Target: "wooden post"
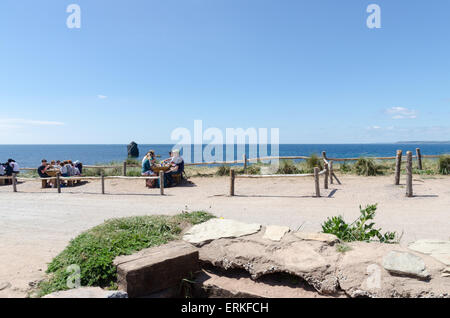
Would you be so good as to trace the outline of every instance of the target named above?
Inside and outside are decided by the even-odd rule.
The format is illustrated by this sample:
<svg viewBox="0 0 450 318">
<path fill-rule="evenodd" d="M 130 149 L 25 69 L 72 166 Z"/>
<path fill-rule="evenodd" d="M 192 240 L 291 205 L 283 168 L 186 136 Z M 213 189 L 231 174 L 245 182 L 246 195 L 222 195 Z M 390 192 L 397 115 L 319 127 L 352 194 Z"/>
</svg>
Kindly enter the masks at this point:
<svg viewBox="0 0 450 318">
<path fill-rule="evenodd" d="M 329 164 L 329 170 L 330 184 L 334 184 L 333 176 L 334 172 L 333 167 L 333 161 L 330 161 Z"/>
<path fill-rule="evenodd" d="M 406 172 L 407 176 L 406 187 L 406 196 L 409 197 L 413 197 L 413 187 L 412 183 L 413 179 L 412 170 L 412 152 L 410 151 L 407 152 Z"/>
<path fill-rule="evenodd" d="M 395 185 L 399 185 L 400 183 L 401 166 L 402 160 L 402 150 L 397 150 L 396 159 L 395 176 Z"/>
<path fill-rule="evenodd" d="M 243 155 L 244 167 L 244 174 L 246 174 L 247 170 L 247 158 L 246 154 Z"/>
<path fill-rule="evenodd" d="M 325 171 L 324 184 L 324 189 L 328 189 L 328 185 L 329 171 L 329 164 L 325 163 L 324 165 L 325 167 L 326 173 Z"/>
<path fill-rule="evenodd" d="M 418 167 L 419 170 L 423 170 L 422 161 L 422 157 L 420 148 L 416 148 L 416 152 Z"/>
<path fill-rule="evenodd" d="M 57 173 L 56 176 L 56 185 L 58 193 L 61 193 L 61 188 L 60 177 L 60 173 Z"/>
<path fill-rule="evenodd" d="M 322 151 L 322 155 L 323 159 L 327 160 L 326 151 Z"/>
<path fill-rule="evenodd" d="M 234 196 L 235 194 L 235 170 L 231 169 L 230 170 L 230 196 Z"/>
<path fill-rule="evenodd" d="M 17 192 L 17 182 L 16 173 L 13 173 L 12 176 L 12 182 L 13 188 L 13 192 Z"/>
<path fill-rule="evenodd" d="M 315 187 L 315 195 L 316 197 L 320 197 L 320 191 L 319 174 L 319 168 L 317 167 L 315 167 L 314 170 Z"/>
<path fill-rule="evenodd" d="M 163 195 L 164 195 L 164 171 L 160 171 L 159 174 L 160 191 L 160 194 Z"/>
<path fill-rule="evenodd" d="M 101 182 L 102 194 L 105 194 L 105 180 L 104 175 L 104 171 L 102 168 L 101 173 Z"/>
<path fill-rule="evenodd" d="M 127 176 L 127 163 L 125 160 L 123 163 L 123 176 Z"/>
</svg>

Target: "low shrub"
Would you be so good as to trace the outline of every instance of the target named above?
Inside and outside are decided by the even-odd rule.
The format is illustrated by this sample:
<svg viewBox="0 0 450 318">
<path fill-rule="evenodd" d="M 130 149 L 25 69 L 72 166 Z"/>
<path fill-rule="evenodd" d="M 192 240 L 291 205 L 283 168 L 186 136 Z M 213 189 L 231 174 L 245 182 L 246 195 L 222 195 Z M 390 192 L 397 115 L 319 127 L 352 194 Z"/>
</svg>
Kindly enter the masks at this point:
<svg viewBox="0 0 450 318">
<path fill-rule="evenodd" d="M 319 167 L 322 171 L 324 168 L 322 159 L 316 154 L 311 154 L 309 158 L 307 159 L 306 160 L 306 165 L 308 169 L 308 170 L 313 171 L 315 167 Z"/>
<path fill-rule="evenodd" d="M 230 174 L 230 170 L 231 170 L 230 166 L 227 166 L 223 165 L 221 166 L 217 169 L 216 174 L 218 176 L 229 176 Z"/>
<path fill-rule="evenodd" d="M 387 232 L 381 235 L 381 229 L 374 228 L 375 223 L 371 221 L 375 216 L 377 208 L 377 204 L 373 205 L 368 205 L 364 210 L 360 205 L 360 211 L 361 215 L 353 222 L 349 224 L 344 221 L 342 216 L 335 216 L 326 220 L 322 225 L 322 229 L 323 233 L 333 234 L 343 241 L 347 242 L 356 241 L 370 241 L 376 238 L 382 243 L 395 243 L 398 235 L 394 232 Z"/>
<path fill-rule="evenodd" d="M 359 158 L 356 162 L 353 167 L 354 172 L 358 175 L 367 176 L 375 176 L 382 173 L 379 165 L 377 165 L 373 159 L 367 158 Z"/>
<path fill-rule="evenodd" d="M 292 160 L 281 160 L 280 164 L 276 173 L 277 174 L 298 174 L 301 172 L 295 165 Z"/>
<path fill-rule="evenodd" d="M 449 175 L 450 173 L 450 155 L 444 155 L 440 157 L 438 161 L 438 170 L 440 174 L 445 175 Z"/>
</svg>

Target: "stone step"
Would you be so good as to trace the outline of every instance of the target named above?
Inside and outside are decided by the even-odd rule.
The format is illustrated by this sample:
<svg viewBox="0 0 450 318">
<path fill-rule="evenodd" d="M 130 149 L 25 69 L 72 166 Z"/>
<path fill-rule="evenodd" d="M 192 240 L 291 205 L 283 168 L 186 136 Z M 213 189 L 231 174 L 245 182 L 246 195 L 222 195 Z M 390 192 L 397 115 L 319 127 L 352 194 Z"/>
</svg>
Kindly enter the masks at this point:
<svg viewBox="0 0 450 318">
<path fill-rule="evenodd" d="M 199 269 L 199 254 L 197 249 L 190 244 L 182 241 L 176 241 L 161 246 L 145 249 L 132 255 L 118 257 L 114 260 L 114 264 L 117 268 L 118 285 L 119 289 L 127 292 L 130 298 L 139 297 L 146 297 L 157 292 L 165 290 L 173 287 L 180 286 L 182 279 L 188 278 Z"/>
</svg>

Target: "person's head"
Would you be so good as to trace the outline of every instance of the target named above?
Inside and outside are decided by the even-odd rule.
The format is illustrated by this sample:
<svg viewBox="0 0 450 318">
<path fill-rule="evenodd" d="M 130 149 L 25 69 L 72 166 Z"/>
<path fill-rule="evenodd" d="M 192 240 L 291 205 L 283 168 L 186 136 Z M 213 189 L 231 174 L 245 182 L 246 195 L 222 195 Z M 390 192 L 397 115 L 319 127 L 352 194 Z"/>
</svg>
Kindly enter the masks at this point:
<svg viewBox="0 0 450 318">
<path fill-rule="evenodd" d="M 8 159 L 8 163 L 14 162 L 16 161 L 12 159 Z"/>
<path fill-rule="evenodd" d="M 172 157 L 172 151 L 169 151 L 169 157 Z"/>
<path fill-rule="evenodd" d="M 47 166 L 47 160 L 46 159 L 42 159 L 41 162 L 41 164 L 45 166 L 46 164 Z"/>
<path fill-rule="evenodd" d="M 180 151 L 177 149 L 173 150 L 172 153 L 173 157 L 179 157 L 180 155 Z"/>
<path fill-rule="evenodd" d="M 56 163 L 58 165 L 60 165 L 61 161 L 59 160 L 57 160 Z"/>
<path fill-rule="evenodd" d="M 55 165 L 55 161 L 53 159 L 51 162 L 51 165 Z"/>
<path fill-rule="evenodd" d="M 62 167 L 65 165 L 64 162 L 60 162 L 59 166 L 60 165 Z"/>
</svg>

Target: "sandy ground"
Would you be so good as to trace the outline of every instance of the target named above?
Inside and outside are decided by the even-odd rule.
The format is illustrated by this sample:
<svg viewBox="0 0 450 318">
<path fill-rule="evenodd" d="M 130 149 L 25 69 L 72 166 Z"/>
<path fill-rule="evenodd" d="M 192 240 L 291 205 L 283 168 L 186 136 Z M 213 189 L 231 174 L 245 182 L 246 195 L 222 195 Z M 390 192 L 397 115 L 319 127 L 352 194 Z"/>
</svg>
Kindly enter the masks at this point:
<svg viewBox="0 0 450 318">
<path fill-rule="evenodd" d="M 230 218 L 247 222 L 290 226 L 292 230 L 321 231 L 320 225 L 327 217 L 340 214 L 348 221 L 353 221 L 359 214 L 358 206 L 374 203 L 379 203 L 376 222 L 383 230 L 403 232 L 401 244 L 406 244 L 417 239 L 431 238 L 438 239 L 450 239 L 450 177 L 414 177 L 415 198 L 405 198 L 405 186 L 393 186 L 393 177 L 371 177 L 341 176 L 342 185 L 331 185 L 329 190 L 322 190 L 322 198 L 313 198 L 314 186 L 312 178 L 288 179 L 236 179 L 236 197 L 228 197 L 229 177 L 190 178 L 195 185 L 166 189 L 166 196 L 159 196 L 159 189 L 146 189 L 142 180 L 106 180 L 106 194 L 102 196 L 100 183 L 95 181 L 71 188 L 62 188 L 62 194 L 58 194 L 55 189 L 40 189 L 40 182 L 25 182 L 18 185 L 18 193 L 12 193 L 12 186 L 0 186 L 0 288 L 9 286 L 0 291 L 0 297 L 21 297 L 26 296 L 31 284 L 43 278 L 47 263 L 65 247 L 71 238 L 109 218 L 150 214 L 176 214 L 186 210 L 190 211 L 201 210 L 208 211 L 220 217 Z"/>
</svg>

